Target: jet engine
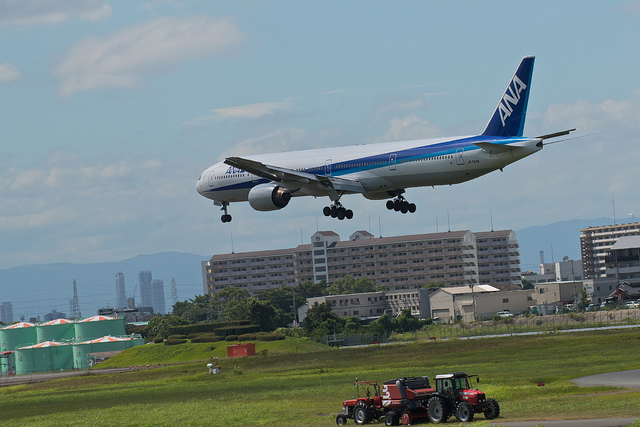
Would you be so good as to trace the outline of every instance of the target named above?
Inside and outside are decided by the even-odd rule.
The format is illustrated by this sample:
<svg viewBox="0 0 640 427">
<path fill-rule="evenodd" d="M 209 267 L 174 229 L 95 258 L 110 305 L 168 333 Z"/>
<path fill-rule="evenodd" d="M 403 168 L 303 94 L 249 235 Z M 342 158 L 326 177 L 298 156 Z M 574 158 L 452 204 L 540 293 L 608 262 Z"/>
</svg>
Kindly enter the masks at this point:
<svg viewBox="0 0 640 427">
<path fill-rule="evenodd" d="M 252 208 L 259 211 L 269 211 L 282 209 L 288 204 L 291 198 L 291 193 L 287 190 L 273 183 L 261 184 L 254 187 L 249 191 L 248 200 Z"/>
</svg>

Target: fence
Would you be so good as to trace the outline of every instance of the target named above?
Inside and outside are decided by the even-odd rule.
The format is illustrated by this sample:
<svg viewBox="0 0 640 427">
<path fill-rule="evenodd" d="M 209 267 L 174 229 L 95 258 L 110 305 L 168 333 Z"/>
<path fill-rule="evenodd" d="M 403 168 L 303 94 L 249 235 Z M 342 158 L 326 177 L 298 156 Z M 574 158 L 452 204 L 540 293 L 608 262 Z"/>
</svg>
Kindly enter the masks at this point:
<svg viewBox="0 0 640 427">
<path fill-rule="evenodd" d="M 519 316 L 512 318 L 506 318 L 499 321 L 481 321 L 469 323 L 437 324 L 428 325 L 417 331 L 405 332 L 394 332 L 382 335 L 366 334 L 335 334 L 319 337 L 316 341 L 332 346 L 346 346 L 367 345 L 403 341 L 451 339 L 498 335 L 503 335 L 591 328 L 602 328 L 626 325 L 640 325 L 640 309 L 618 309 L 616 310 L 579 313 L 558 314 L 546 316 Z"/>
</svg>

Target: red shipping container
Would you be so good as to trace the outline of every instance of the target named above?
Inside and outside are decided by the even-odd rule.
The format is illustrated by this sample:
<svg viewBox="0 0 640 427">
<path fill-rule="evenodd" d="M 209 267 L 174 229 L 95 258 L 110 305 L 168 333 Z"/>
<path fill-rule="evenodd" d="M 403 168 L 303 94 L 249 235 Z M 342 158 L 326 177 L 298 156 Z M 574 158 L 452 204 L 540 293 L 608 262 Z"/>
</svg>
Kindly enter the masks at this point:
<svg viewBox="0 0 640 427">
<path fill-rule="evenodd" d="M 231 345 L 227 346 L 227 354 L 229 358 L 235 357 L 239 357 L 254 356 L 255 354 L 255 344 L 251 343 L 241 344 L 243 343 L 237 343 L 239 344 Z"/>
</svg>

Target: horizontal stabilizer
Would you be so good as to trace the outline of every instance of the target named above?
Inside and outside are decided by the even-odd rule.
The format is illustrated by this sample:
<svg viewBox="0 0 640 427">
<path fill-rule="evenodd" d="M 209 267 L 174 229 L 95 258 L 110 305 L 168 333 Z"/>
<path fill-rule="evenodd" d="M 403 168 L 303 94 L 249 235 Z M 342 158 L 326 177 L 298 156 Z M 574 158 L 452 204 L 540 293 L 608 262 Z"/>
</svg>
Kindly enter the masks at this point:
<svg viewBox="0 0 640 427">
<path fill-rule="evenodd" d="M 522 149 L 523 147 L 518 146 L 514 146 L 499 144 L 487 142 L 477 142 L 473 144 L 482 149 L 489 154 L 498 154 L 512 151 L 515 149 Z"/>
<path fill-rule="evenodd" d="M 571 132 L 576 130 L 574 127 L 573 129 L 557 132 L 536 137 L 539 139 L 541 139 L 543 140 L 557 137 L 567 135 Z"/>
</svg>

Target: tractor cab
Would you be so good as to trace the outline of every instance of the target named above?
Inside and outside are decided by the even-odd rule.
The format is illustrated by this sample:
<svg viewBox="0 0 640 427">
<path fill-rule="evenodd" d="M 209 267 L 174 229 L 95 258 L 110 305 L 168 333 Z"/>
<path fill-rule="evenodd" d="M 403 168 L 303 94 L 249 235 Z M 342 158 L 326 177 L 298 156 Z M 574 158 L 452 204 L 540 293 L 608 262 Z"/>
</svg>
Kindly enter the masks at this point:
<svg viewBox="0 0 640 427">
<path fill-rule="evenodd" d="M 485 394 L 478 390 L 471 388 L 469 379 L 475 378 L 478 383 L 480 378 L 476 375 L 468 375 L 462 372 L 457 372 L 450 374 L 436 375 L 436 391 L 448 399 L 454 408 L 460 402 L 465 401 L 474 406 L 485 402 Z"/>
</svg>

